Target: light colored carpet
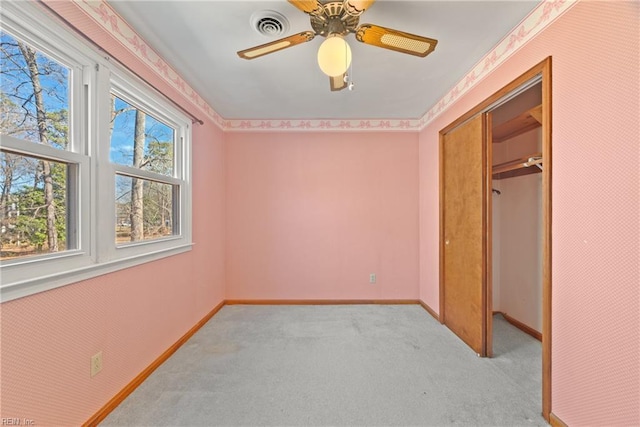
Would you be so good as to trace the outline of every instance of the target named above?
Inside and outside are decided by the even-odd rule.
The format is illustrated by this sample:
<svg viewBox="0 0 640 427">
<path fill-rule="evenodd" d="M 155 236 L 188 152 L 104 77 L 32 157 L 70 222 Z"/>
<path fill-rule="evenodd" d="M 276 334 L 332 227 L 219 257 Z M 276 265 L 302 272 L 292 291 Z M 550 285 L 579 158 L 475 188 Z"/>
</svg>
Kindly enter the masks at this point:
<svg viewBox="0 0 640 427">
<path fill-rule="evenodd" d="M 539 342 L 508 324 L 499 315 L 494 318 L 494 358 L 479 358 L 447 328 L 436 321 L 418 305 L 272 306 L 237 306 L 226 306 L 104 420 L 102 426 L 306 426 L 311 425 L 352 426 L 524 426 L 547 425 L 541 415 L 541 347 Z"/>
</svg>

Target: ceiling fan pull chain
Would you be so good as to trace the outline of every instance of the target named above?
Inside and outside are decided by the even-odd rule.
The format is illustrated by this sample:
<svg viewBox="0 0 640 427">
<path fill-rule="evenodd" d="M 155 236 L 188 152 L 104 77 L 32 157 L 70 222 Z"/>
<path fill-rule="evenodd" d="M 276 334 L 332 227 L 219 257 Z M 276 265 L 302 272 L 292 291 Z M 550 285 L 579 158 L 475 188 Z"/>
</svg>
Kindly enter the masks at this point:
<svg viewBox="0 0 640 427">
<path fill-rule="evenodd" d="M 353 75 L 353 61 L 350 62 L 347 72 L 345 73 L 344 80 L 347 85 L 347 87 L 349 91 L 353 91 L 354 89 L 354 85 L 353 78 L 352 73 Z M 347 61 L 348 59 L 345 55 L 345 60 Z"/>
</svg>

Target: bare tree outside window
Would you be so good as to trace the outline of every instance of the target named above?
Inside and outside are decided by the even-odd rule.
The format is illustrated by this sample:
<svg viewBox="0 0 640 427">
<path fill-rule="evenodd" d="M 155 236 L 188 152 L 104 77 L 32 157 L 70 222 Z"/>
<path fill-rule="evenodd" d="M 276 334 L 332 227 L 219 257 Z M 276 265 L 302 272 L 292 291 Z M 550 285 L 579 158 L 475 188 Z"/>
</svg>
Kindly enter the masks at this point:
<svg viewBox="0 0 640 427">
<path fill-rule="evenodd" d="M 111 152 L 110 157 L 112 162 L 156 173 L 162 176 L 174 176 L 174 129 L 112 94 Z M 174 190 L 172 184 L 121 174 L 117 174 L 116 179 L 116 243 L 154 239 L 173 234 Z"/>
<path fill-rule="evenodd" d="M 8 301 L 189 251 L 192 247 L 192 210 L 191 151 L 192 121 L 166 95 L 154 89 L 122 66 L 110 61 L 98 50 L 38 6 L 39 2 L 6 1 L 1 4 L 0 29 L 0 269 L 2 302 Z"/>
<path fill-rule="evenodd" d="M 22 155 L 2 149 L 0 160 L 0 229 L 1 259 L 11 258 L 65 250 L 67 246 L 66 214 L 67 206 L 67 193 L 66 182 L 68 170 L 67 165 L 47 159 Z M 0 38 L 0 134 L 41 144 L 65 151 L 69 141 L 68 122 L 69 103 L 68 99 L 70 74 L 69 69 L 1 30 Z"/>
</svg>

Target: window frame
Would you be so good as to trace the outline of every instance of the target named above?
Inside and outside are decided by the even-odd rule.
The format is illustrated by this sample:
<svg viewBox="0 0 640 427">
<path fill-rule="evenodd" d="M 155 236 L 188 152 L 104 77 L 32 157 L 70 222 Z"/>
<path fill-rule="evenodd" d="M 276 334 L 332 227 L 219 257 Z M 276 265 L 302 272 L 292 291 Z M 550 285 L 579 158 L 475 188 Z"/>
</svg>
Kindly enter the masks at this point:
<svg viewBox="0 0 640 427">
<path fill-rule="evenodd" d="M 67 186 L 68 206 L 75 208 L 67 213 L 76 224 L 75 230 L 67 230 L 67 235 L 77 233 L 77 248 L 58 252 L 0 261 L 0 303 L 16 299 L 191 250 L 192 245 L 191 168 L 191 121 L 164 96 L 114 61 L 107 58 L 61 22 L 44 11 L 41 5 L 29 2 L 6 2 L 0 11 L 0 19 L 3 31 L 23 41 L 41 53 L 69 68 L 69 139 L 66 151 L 5 135 L 0 136 L 2 149 L 8 152 L 70 164 Z M 165 238 L 128 243 L 118 246 L 115 242 L 115 175 L 119 170 L 131 176 L 126 166 L 111 164 L 109 155 L 110 143 L 109 131 L 110 111 L 109 95 L 113 86 L 143 109 L 176 130 L 174 151 L 175 171 L 172 177 L 162 175 L 160 182 L 170 182 L 180 188 L 177 210 L 179 228 L 176 234 Z M 158 181 L 159 174 L 131 168 L 139 177 Z"/>
<path fill-rule="evenodd" d="M 105 174 L 100 179 L 100 194 L 112 194 L 112 198 L 102 198 L 100 212 L 109 212 L 113 214 L 104 218 L 102 234 L 104 237 L 109 227 L 110 240 L 104 239 L 99 261 L 105 262 L 125 258 L 143 257 L 150 252 L 181 251 L 186 247 L 191 248 L 191 161 L 190 120 L 152 89 L 141 84 L 135 84 L 137 78 L 121 67 L 113 66 L 101 78 L 109 80 L 102 82 L 110 88 L 103 94 L 109 98 L 112 93 L 130 105 L 141 110 L 174 129 L 174 168 L 172 176 L 162 174 L 125 165 L 110 162 L 111 141 L 108 126 L 104 126 L 99 139 L 106 141 L 100 146 Z M 122 244 L 115 244 L 116 215 L 115 200 L 115 175 L 135 177 L 177 186 L 179 197 L 174 199 L 174 213 L 178 218 L 174 222 L 178 229 L 176 233 L 166 237 Z M 104 99 L 100 105 L 110 105 L 110 99 Z M 110 117 L 104 122 L 109 123 Z M 105 112 L 110 116 L 110 111 Z"/>
</svg>

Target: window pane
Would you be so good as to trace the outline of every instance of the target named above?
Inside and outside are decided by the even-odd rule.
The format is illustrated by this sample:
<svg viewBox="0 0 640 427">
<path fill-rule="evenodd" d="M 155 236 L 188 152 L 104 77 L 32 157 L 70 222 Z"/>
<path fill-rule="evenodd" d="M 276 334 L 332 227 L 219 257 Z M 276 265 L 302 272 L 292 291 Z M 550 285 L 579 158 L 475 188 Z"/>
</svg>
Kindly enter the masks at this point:
<svg viewBox="0 0 640 427">
<path fill-rule="evenodd" d="M 69 69 L 39 52 L 5 32 L 0 30 L 0 133 L 18 138 L 49 145 L 56 148 L 66 149 L 69 141 L 68 117 L 69 107 L 69 86 L 70 73 Z"/>
<path fill-rule="evenodd" d="M 172 235 L 174 234 L 173 218 L 174 206 L 174 186 L 172 185 L 128 176 L 116 175 L 116 243 L 120 243 L 155 239 Z"/>
<path fill-rule="evenodd" d="M 112 94 L 112 120 L 111 137 L 110 160 L 114 163 L 135 167 L 171 176 L 173 175 L 174 142 L 174 129 L 161 122 L 117 97 Z"/>
<path fill-rule="evenodd" d="M 0 155 L 0 235 L 1 259 L 15 258 L 52 252 L 64 251 L 68 246 L 67 213 L 67 177 L 70 169 L 67 164 L 10 153 L 2 151 Z"/>
</svg>

